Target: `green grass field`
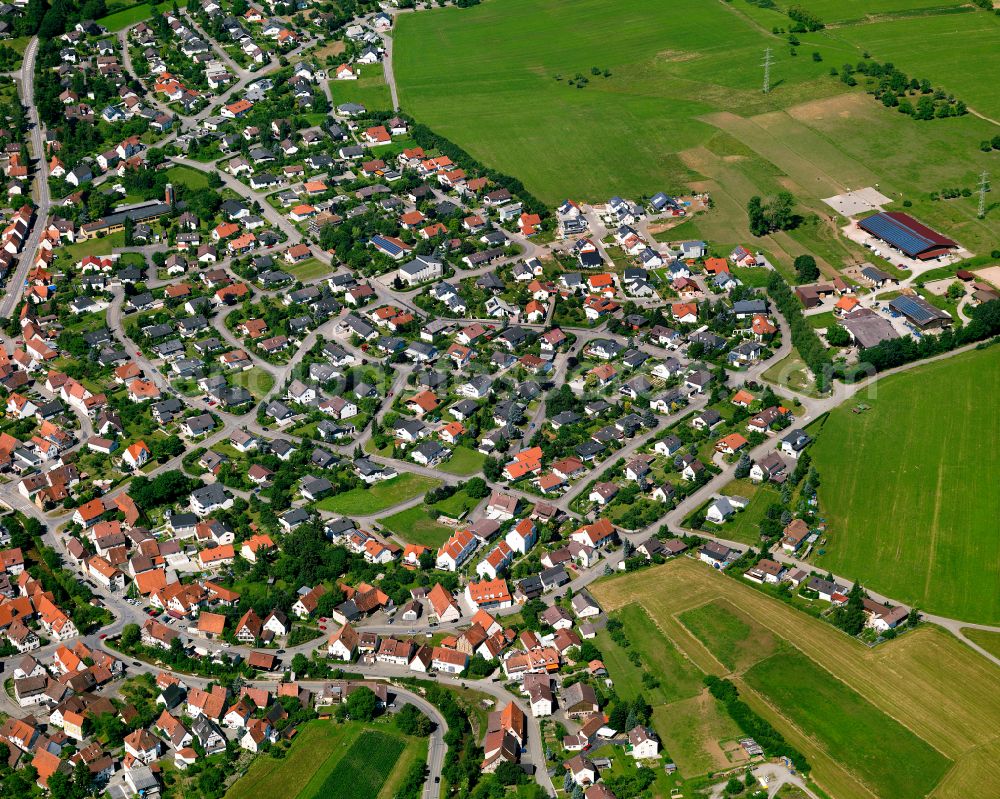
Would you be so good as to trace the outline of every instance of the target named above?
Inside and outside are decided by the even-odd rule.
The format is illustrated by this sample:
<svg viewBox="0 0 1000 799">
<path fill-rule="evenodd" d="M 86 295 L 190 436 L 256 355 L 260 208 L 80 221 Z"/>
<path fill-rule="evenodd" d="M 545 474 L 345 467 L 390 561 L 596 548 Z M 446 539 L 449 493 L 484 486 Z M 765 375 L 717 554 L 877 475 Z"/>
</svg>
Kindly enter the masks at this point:
<svg viewBox="0 0 1000 799">
<path fill-rule="evenodd" d="M 345 493 L 323 498 L 315 505 L 320 509 L 352 516 L 366 516 L 378 513 L 426 492 L 440 484 L 440 480 L 411 473 L 404 473 L 395 478 L 378 483 L 373 486 L 353 489 Z"/>
<path fill-rule="evenodd" d="M 225 799 L 254 799 L 261 796 L 286 797 L 293 799 L 317 799 L 324 796 L 348 794 L 381 799 L 388 799 L 408 766 L 416 759 L 426 758 L 426 742 L 356 722 L 336 723 L 318 720 L 307 723 L 301 728 L 286 756 L 280 759 L 263 756 L 256 758 L 245 775 L 229 789 Z"/>
<path fill-rule="evenodd" d="M 287 268 L 287 271 L 295 277 L 298 281 L 306 282 L 314 280 L 331 272 L 331 267 L 323 262 L 316 258 L 310 258 L 302 262 Z"/>
<path fill-rule="evenodd" d="M 392 104 L 390 91 L 386 83 L 382 66 L 378 65 L 365 65 L 361 67 L 362 72 L 360 77 L 356 80 L 334 80 L 330 81 L 331 92 L 335 106 L 348 102 L 360 103 L 370 110 L 392 110 Z"/>
<path fill-rule="evenodd" d="M 916 16 L 906 19 L 890 19 L 869 24 L 852 25 L 829 32 L 829 37 L 846 41 L 870 53 L 881 62 L 892 62 L 908 74 L 930 79 L 933 85 L 955 95 L 980 112 L 995 120 L 1000 119 L 1000 86 L 996 81 L 983 78 L 1000 73 L 1000 17 L 993 14 L 969 11 L 969 13 Z M 977 66 L 969 70 L 970 64 Z"/>
<path fill-rule="evenodd" d="M 366 730 L 360 734 L 347 751 L 337 758 L 332 769 L 321 768 L 298 794 L 298 799 L 314 799 L 347 793 L 358 796 L 377 797 L 389 778 L 406 745 L 405 738 L 382 731 Z"/>
<path fill-rule="evenodd" d="M 831 753 L 855 773 L 879 795 L 896 799 L 919 799 L 930 793 L 951 766 L 951 761 L 897 721 L 881 711 L 804 655 L 796 652 L 777 655 L 762 661 L 745 673 L 744 678 L 747 683 L 779 708 L 780 712 L 807 734 L 816 736 L 823 740 Z"/>
<path fill-rule="evenodd" d="M 719 744 L 720 741 L 736 739 L 740 736 L 739 728 L 711 696 L 706 692 L 698 696 L 666 705 L 654 706 L 652 720 L 653 726 L 660 737 L 665 750 L 676 764 L 682 775 L 687 777 L 700 775 L 726 768 L 729 764 Z"/>
<path fill-rule="evenodd" d="M 718 600 L 684 612 L 678 617 L 680 622 L 699 640 L 718 661 L 730 671 L 738 672 L 777 651 L 780 642 L 767 630 L 724 600 Z"/>
<path fill-rule="evenodd" d="M 974 628 L 962 628 L 962 632 L 971 640 L 995 656 L 1000 658 L 1000 633 L 991 632 Z"/>
<path fill-rule="evenodd" d="M 467 446 L 462 445 L 455 447 L 447 462 L 437 467 L 442 471 L 461 476 L 473 475 L 481 471 L 486 456 L 477 450 Z"/>
<path fill-rule="evenodd" d="M 59 256 L 66 258 L 74 263 L 89 255 L 110 255 L 115 248 L 124 247 L 125 237 L 124 230 L 101 237 L 93 238 L 63 247 L 56 251 Z"/>
<path fill-rule="evenodd" d="M 878 382 L 874 396 L 861 395 L 830 413 L 812 455 L 822 480 L 819 490 L 821 507 L 829 523 L 829 542 L 819 565 L 848 576 L 859 578 L 871 588 L 928 611 L 963 620 L 994 624 L 1000 622 L 1000 538 L 995 534 L 1000 513 L 1000 493 L 994 490 L 1000 480 L 1000 414 L 996 414 L 996 398 L 1000 389 L 1000 348 L 995 347 L 951 357 Z M 872 409 L 856 415 L 851 409 L 862 400 Z"/>
<path fill-rule="evenodd" d="M 169 10 L 173 8 L 174 2 L 165 2 L 158 5 L 148 4 L 139 4 L 120 10 L 96 21 L 112 33 L 125 29 L 150 18 L 155 13 Z M 178 0 L 177 5 L 184 8 L 187 4 L 187 0 Z"/>
<path fill-rule="evenodd" d="M 208 174 L 200 170 L 191 167 L 180 165 L 169 167 L 165 173 L 169 181 L 176 184 L 182 184 L 192 189 L 200 189 L 208 187 Z"/>
<path fill-rule="evenodd" d="M 798 254 L 813 252 L 825 273 L 872 257 L 839 234 L 841 222 L 820 199 L 847 189 L 876 184 L 895 201 L 911 200 L 913 213 L 976 252 L 990 252 L 997 239 L 996 211 L 978 221 L 975 197 L 934 203 L 928 195 L 947 186 L 974 187 L 978 173 L 993 166 L 994 155 L 980 152 L 979 144 L 997 134 L 997 124 L 973 116 L 919 123 L 829 76 L 829 67 L 859 61 L 867 47 L 875 58 L 893 61 L 964 99 L 973 108 L 995 120 L 1000 114 L 1000 87 L 990 78 L 1000 60 L 997 17 L 981 12 L 952 13 L 934 0 L 881 0 L 873 5 L 854 0 L 844 5 L 825 0 L 805 4 L 833 23 L 878 15 L 878 19 L 799 35 L 801 43 L 793 57 L 784 36 L 771 34 L 772 28 L 789 28 L 788 16 L 741 0 L 666 6 L 646 0 L 609 4 L 593 0 L 492 0 L 470 9 L 449 8 L 400 17 L 395 35 L 394 68 L 403 108 L 491 166 L 521 178 L 530 190 L 551 205 L 564 199 L 595 200 L 690 188 L 711 192 L 715 208 L 694 223 L 700 237 L 720 243 L 749 238 L 744 210 L 747 198 L 787 189 L 794 194 L 807 221 L 795 231 L 773 234 L 760 242 L 784 270 Z M 772 92 L 763 95 L 759 66 L 765 46 L 773 50 Z M 582 89 L 569 85 L 578 73 L 588 81 Z"/>
<path fill-rule="evenodd" d="M 274 376 L 270 373 L 258 367 L 254 367 L 251 370 L 235 372 L 230 377 L 232 383 L 245 388 L 258 400 L 265 396 L 270 392 L 274 385 Z"/>
<path fill-rule="evenodd" d="M 691 661 L 684 657 L 672 642 L 656 627 L 646 611 L 640 605 L 628 605 L 615 616 L 622 621 L 625 634 L 641 657 L 646 668 L 660 680 L 660 686 L 650 689 L 642 684 L 643 670 L 632 663 L 621 648 L 611 639 L 606 630 L 601 630 L 595 640 L 604 657 L 605 664 L 613 675 L 617 692 L 628 700 L 642 694 L 651 705 L 667 704 L 696 696 L 702 691 L 702 673 Z"/>
<path fill-rule="evenodd" d="M 339 755 L 356 740 L 362 729 L 361 725 L 350 723 L 340 725 L 322 721 L 315 721 L 302 727 L 286 757 L 278 759 L 265 756 L 256 758 L 245 775 L 230 788 L 225 799 L 254 799 L 261 796 L 297 797 L 325 760 L 335 753 Z"/>
<path fill-rule="evenodd" d="M 430 14 L 402 15 L 397 24 L 394 68 L 403 107 L 464 147 L 485 163 L 519 177 L 544 200 L 553 204 L 567 196 L 582 200 L 606 199 L 614 192 L 633 195 L 682 186 L 698 176 L 674 155 L 705 140 L 712 130 L 696 117 L 722 107 L 752 114 L 843 90 L 826 79 L 824 65 L 779 54 L 785 91 L 764 96 L 759 90 L 759 75 L 744 65 L 756 62 L 776 39 L 718 2 L 669 6 L 646 0 L 610 4 L 594 0 L 555 1 L 499 0 L 468 9 L 447 8 Z M 582 89 L 568 83 L 579 73 L 590 81 Z"/>
<path fill-rule="evenodd" d="M 436 549 L 452 535 L 453 529 L 432 519 L 423 505 L 407 509 L 379 520 L 379 523 L 408 543 L 424 545 Z"/>
<path fill-rule="evenodd" d="M 639 603 L 675 646 L 704 672 L 731 678 L 746 702 L 778 729 L 808 759 L 819 790 L 812 795 L 852 799 L 892 799 L 931 795 L 936 799 L 960 799 L 972 795 L 995 795 L 1000 784 L 1000 739 L 995 735 L 1000 712 L 1000 669 L 940 627 L 926 624 L 892 641 L 870 649 L 829 625 L 740 581 L 722 575 L 690 559 L 681 558 L 641 572 L 612 577 L 590 586 L 594 597 L 610 615 Z M 654 708 L 654 724 L 670 757 L 681 764 L 682 776 L 691 781 L 691 764 L 719 771 L 733 763 L 724 733 L 692 698 Z M 619 679 L 609 661 L 608 670 L 617 683 Z"/>
</svg>

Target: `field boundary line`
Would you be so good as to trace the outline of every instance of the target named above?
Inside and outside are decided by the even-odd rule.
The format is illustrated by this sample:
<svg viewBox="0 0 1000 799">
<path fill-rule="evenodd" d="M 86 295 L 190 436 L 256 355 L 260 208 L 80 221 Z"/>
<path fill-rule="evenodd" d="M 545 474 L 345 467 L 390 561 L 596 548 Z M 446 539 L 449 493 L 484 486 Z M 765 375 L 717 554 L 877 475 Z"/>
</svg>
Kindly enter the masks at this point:
<svg viewBox="0 0 1000 799">
<path fill-rule="evenodd" d="M 724 596 L 722 598 L 752 616 L 753 620 L 765 628 L 780 640 L 788 643 L 791 647 L 817 666 L 821 670 L 840 682 L 845 686 L 874 707 L 887 715 L 913 734 L 916 738 L 922 741 L 950 761 L 956 762 L 955 758 L 942 751 L 939 746 L 932 743 L 888 709 L 875 701 L 861 690 L 836 675 L 806 651 L 787 635 L 768 622 L 772 617 L 768 614 L 761 614 L 761 618 L 733 603 L 730 597 Z M 787 611 L 797 615 L 803 612 L 791 607 L 785 608 L 783 603 L 758 592 L 748 586 L 743 586 L 734 579 L 719 575 L 719 579 L 732 581 L 732 586 L 740 586 L 740 590 L 748 591 L 766 605 L 775 602 Z M 848 647 L 854 644 L 862 650 L 858 654 L 862 656 L 867 654 L 870 656 L 875 650 L 870 649 L 854 639 L 818 619 L 813 619 L 806 614 L 806 620 L 832 628 L 830 632 L 839 632 L 845 639 L 845 643 Z M 703 646 L 702 642 L 695 637 L 699 644 Z M 737 674 L 738 679 L 742 676 Z"/>
<path fill-rule="evenodd" d="M 829 763 L 832 768 L 846 775 L 872 799 L 879 799 L 879 795 L 851 769 L 836 760 L 823 744 L 813 736 L 805 732 L 799 725 L 792 721 L 771 702 L 748 684 L 741 677 L 737 677 L 735 681 L 738 689 L 744 697 L 749 695 L 760 705 L 768 709 L 772 716 L 778 719 L 791 730 L 794 735 L 812 747 L 818 750 Z M 815 780 L 815 775 L 811 771 L 811 775 L 818 784 L 822 784 L 819 780 Z M 806 655 L 808 659 L 813 660 Z"/>
</svg>

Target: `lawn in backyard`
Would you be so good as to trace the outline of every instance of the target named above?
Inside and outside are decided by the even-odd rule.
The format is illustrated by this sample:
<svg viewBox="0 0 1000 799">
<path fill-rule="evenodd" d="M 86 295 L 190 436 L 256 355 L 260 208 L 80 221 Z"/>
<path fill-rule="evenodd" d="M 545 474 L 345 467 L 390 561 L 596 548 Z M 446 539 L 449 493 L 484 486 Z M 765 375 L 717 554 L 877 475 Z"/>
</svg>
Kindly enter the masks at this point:
<svg viewBox="0 0 1000 799">
<path fill-rule="evenodd" d="M 293 275 L 299 281 L 306 282 L 314 280 L 331 272 L 331 266 L 314 257 L 287 268 L 287 271 Z"/>
<path fill-rule="evenodd" d="M 811 377 L 811 372 L 806 364 L 802 359 L 797 350 L 793 349 L 786 357 L 775 363 L 764 372 L 763 376 L 766 381 L 811 396 L 815 396 L 815 384 Z"/>
<path fill-rule="evenodd" d="M 315 505 L 320 509 L 352 516 L 366 516 L 378 513 L 422 494 L 439 485 L 441 481 L 433 478 L 406 472 L 391 480 L 380 482 L 372 486 L 353 489 L 347 492 L 323 498 Z"/>
<path fill-rule="evenodd" d="M 175 184 L 182 184 L 192 189 L 202 189 L 208 187 L 208 173 L 188 166 L 180 165 L 175 165 L 166 170 L 165 174 L 168 180 Z"/>
<path fill-rule="evenodd" d="M 437 511 L 451 518 L 456 519 L 462 518 L 470 511 L 478 505 L 481 500 L 468 495 L 464 490 L 460 489 L 453 494 L 451 496 L 434 503 L 432 507 Z"/>
<path fill-rule="evenodd" d="M 110 255 L 114 249 L 125 246 L 125 235 L 123 230 L 105 236 L 92 238 L 60 248 L 55 252 L 59 256 L 64 257 L 74 263 L 89 255 Z"/>
<path fill-rule="evenodd" d="M 950 760 L 897 721 L 877 708 L 813 661 L 799 652 L 778 654 L 760 662 L 745 673 L 744 680 L 778 708 L 793 724 L 824 741 L 831 754 L 857 775 L 880 796 L 896 799 L 920 799 L 930 793 L 952 764 Z M 906 768 L 897 767 L 905 762 Z"/>
<path fill-rule="evenodd" d="M 996 411 L 1000 385 L 1000 346 L 957 355 L 878 381 L 873 391 L 859 395 L 831 412 L 817 438 L 812 456 L 820 477 L 819 504 L 828 523 L 828 542 L 819 561 L 820 568 L 857 578 L 879 592 L 922 609 L 961 620 L 992 624 L 1000 623 L 1000 538 L 996 534 L 1000 508 L 1000 449 L 1000 415 Z M 861 401 L 871 408 L 861 413 L 852 412 Z"/>
<path fill-rule="evenodd" d="M 733 480 L 719 492 L 727 496 L 741 496 L 749 500 L 746 508 L 737 512 L 721 526 L 707 522 L 703 525 L 703 529 L 726 539 L 753 545 L 759 544 L 760 539 L 759 526 L 769 506 L 780 501 L 780 492 L 770 484 L 756 484 L 747 479 Z"/>
<path fill-rule="evenodd" d="M 439 470 L 452 474 L 463 476 L 473 475 L 481 471 L 486 456 L 477 450 L 464 445 L 455 447 L 448 461 L 438 466 Z"/>
<path fill-rule="evenodd" d="M 419 505 L 378 520 L 381 525 L 392 532 L 407 543 L 417 544 L 430 547 L 436 550 L 450 537 L 454 530 L 431 517 L 423 505 Z"/>
<path fill-rule="evenodd" d="M 246 388 L 256 399 L 260 399 L 268 394 L 274 386 L 274 376 L 270 373 L 258 367 L 253 367 L 252 369 L 233 373 L 230 377 L 232 382 L 236 385 Z"/>
</svg>

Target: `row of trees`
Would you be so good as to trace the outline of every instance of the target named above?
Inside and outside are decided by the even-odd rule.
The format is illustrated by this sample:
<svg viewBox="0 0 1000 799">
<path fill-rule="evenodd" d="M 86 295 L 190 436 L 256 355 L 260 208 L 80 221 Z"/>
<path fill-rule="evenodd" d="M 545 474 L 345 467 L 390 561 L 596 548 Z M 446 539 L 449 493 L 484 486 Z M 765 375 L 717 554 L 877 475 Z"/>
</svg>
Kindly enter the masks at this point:
<svg viewBox="0 0 1000 799">
<path fill-rule="evenodd" d="M 766 720 L 760 716 L 739 698 L 739 692 L 731 681 L 713 675 L 706 675 L 704 681 L 710 692 L 725 708 L 727 712 L 745 734 L 753 738 L 762 748 L 768 757 L 786 757 L 794 764 L 797 770 L 805 773 L 811 769 L 804 755 L 789 744 L 780 733 Z"/>
<path fill-rule="evenodd" d="M 840 77 L 841 81 L 850 87 L 857 84 L 856 74 L 866 76 L 866 90 L 879 99 L 887 108 L 897 108 L 900 112 L 922 120 L 964 115 L 969 113 L 965 103 L 939 89 L 935 89 L 929 80 L 910 77 L 891 63 L 880 63 L 869 58 L 865 58 L 855 65 L 844 64 L 839 71 L 831 67 L 831 75 Z M 920 96 L 915 102 L 906 97 L 919 92 Z"/>
<path fill-rule="evenodd" d="M 800 303 L 782 277 L 775 271 L 770 276 L 768 283 L 768 294 L 790 326 L 792 341 L 799 353 L 814 375 L 817 387 L 821 391 L 825 390 L 831 361 L 830 354 L 816 333 L 803 316 Z"/>
<path fill-rule="evenodd" d="M 426 151 L 434 150 L 446 156 L 467 170 L 484 176 L 497 186 L 505 188 L 513 195 L 522 201 L 525 212 L 538 214 L 544 216 L 548 215 L 548 207 L 540 200 L 529 192 L 520 180 L 516 178 L 488 167 L 477 160 L 453 142 L 420 123 L 416 123 L 409 119 L 410 127 L 410 137 Z M 396 116 L 407 117 L 396 112 L 381 115 L 385 118 Z"/>
</svg>

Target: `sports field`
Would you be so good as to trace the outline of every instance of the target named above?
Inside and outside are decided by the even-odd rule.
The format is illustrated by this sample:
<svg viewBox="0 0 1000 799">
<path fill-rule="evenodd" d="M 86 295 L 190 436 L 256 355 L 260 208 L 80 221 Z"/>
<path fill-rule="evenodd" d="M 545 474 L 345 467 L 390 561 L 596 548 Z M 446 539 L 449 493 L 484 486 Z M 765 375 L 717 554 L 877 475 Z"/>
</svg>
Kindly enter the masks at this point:
<svg viewBox="0 0 1000 799">
<path fill-rule="evenodd" d="M 775 725 L 809 760 L 817 783 L 826 793 L 839 799 L 859 797 L 959 799 L 973 788 L 982 795 L 1000 793 L 1000 741 L 995 733 L 1000 723 L 1000 669 L 947 633 L 929 624 L 871 650 L 832 627 L 746 585 L 718 574 L 692 559 L 680 559 L 642 572 L 603 580 L 591 587 L 595 598 L 609 613 L 632 604 L 642 605 L 661 632 L 702 672 L 733 678 L 745 701 Z M 671 713 L 656 709 L 653 721 L 664 740 L 690 738 L 670 729 Z M 706 730 L 704 745 L 690 758 L 703 763 L 717 733 Z M 684 729 L 695 729 L 688 713 L 680 715 Z M 614 664 L 607 665 L 615 679 Z"/>
<path fill-rule="evenodd" d="M 878 382 L 874 396 L 858 397 L 872 409 L 859 414 L 851 412 L 856 403 L 850 401 L 830 414 L 811 452 L 821 477 L 819 496 L 831 532 L 820 567 L 860 580 L 881 593 L 933 613 L 967 621 L 1000 624 L 1000 537 L 996 536 L 1000 507 L 1000 450 L 1000 420 L 996 399 L 1000 390 L 1000 346 L 945 359 Z"/>
<path fill-rule="evenodd" d="M 245 775 L 229 789 L 225 799 L 255 799 L 259 797 L 287 797 L 291 799 L 317 799 L 324 796 L 354 795 L 382 799 L 390 798 L 398 780 L 415 759 L 426 759 L 426 742 L 401 735 L 392 731 L 354 722 L 338 723 L 320 720 L 307 723 L 300 730 L 286 756 L 280 759 L 264 756 L 256 758 Z"/>
</svg>

